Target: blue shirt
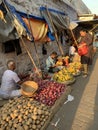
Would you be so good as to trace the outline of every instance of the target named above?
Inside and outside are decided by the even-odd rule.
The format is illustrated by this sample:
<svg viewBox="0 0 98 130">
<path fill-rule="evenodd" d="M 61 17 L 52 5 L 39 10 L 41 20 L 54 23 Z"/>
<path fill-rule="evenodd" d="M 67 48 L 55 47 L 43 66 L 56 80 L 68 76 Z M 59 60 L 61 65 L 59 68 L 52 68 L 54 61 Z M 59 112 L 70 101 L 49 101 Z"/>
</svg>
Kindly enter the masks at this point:
<svg viewBox="0 0 98 130">
<path fill-rule="evenodd" d="M 55 65 L 55 60 L 50 57 L 52 56 L 49 56 L 46 60 L 46 69 L 49 70 L 49 68 Z"/>
</svg>

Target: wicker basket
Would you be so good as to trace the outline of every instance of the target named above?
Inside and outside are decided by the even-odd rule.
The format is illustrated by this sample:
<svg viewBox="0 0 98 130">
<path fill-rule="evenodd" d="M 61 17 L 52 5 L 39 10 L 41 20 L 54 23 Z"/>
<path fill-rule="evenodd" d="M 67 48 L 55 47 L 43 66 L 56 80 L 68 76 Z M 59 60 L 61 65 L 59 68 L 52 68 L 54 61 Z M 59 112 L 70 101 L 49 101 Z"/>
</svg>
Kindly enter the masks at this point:
<svg viewBox="0 0 98 130">
<path fill-rule="evenodd" d="M 74 78 L 71 80 L 69 80 L 62 82 L 54 80 L 53 81 L 64 84 L 68 85 L 72 84 L 77 80 Z"/>
<path fill-rule="evenodd" d="M 28 97 L 32 97 L 38 88 L 38 84 L 36 82 L 32 81 L 28 81 L 24 82 L 21 86 L 21 90 L 23 95 Z"/>
</svg>

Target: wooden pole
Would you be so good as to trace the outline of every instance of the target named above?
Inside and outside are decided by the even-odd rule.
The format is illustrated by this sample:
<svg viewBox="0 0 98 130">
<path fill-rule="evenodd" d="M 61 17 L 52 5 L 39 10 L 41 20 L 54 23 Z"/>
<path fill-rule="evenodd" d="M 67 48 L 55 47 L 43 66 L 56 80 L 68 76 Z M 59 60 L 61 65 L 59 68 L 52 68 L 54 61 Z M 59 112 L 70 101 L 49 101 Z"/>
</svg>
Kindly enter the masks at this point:
<svg viewBox="0 0 98 130">
<path fill-rule="evenodd" d="M 38 63 L 40 69 L 40 64 L 39 57 L 37 51 L 37 49 L 34 41 L 35 53 L 36 51 L 36 56 Z M 30 21 L 28 13 L 27 14 L 28 20 L 30 28 L 32 39 L 33 37 L 33 33 Z"/>
<path fill-rule="evenodd" d="M 78 43 L 77 42 L 74 34 L 72 30 L 73 29 L 70 29 L 71 33 L 76 45 L 78 48 Z"/>
<path fill-rule="evenodd" d="M 98 23 L 97 25 L 93 27 L 90 31 L 90 32 L 93 31 L 97 26 L 98 28 Z"/>
<path fill-rule="evenodd" d="M 63 55 L 64 55 L 63 49 L 62 48 L 59 42 L 59 41 L 55 28 L 50 14 L 47 7 L 46 6 L 47 13 L 49 17 L 51 24 L 53 28 L 56 41 L 58 46 L 62 56 Z"/>
<path fill-rule="evenodd" d="M 28 49 L 26 46 L 24 41 L 22 37 L 20 35 L 20 38 L 25 49 L 29 57 L 35 68 L 39 76 L 40 76 L 40 74 L 36 65 Z"/>
</svg>

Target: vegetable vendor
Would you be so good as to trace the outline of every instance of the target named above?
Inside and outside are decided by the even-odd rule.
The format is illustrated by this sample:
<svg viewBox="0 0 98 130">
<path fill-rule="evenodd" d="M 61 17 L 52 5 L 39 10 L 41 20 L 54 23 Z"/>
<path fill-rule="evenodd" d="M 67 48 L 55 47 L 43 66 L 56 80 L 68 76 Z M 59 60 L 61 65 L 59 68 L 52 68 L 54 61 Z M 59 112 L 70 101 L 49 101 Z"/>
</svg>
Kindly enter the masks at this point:
<svg viewBox="0 0 98 130">
<path fill-rule="evenodd" d="M 0 97 L 6 99 L 17 97 L 21 96 L 22 95 L 21 90 L 19 85 L 23 83 L 23 81 L 21 81 L 16 72 L 13 71 L 17 68 L 16 67 L 15 62 L 13 60 L 9 60 L 7 63 L 7 68 L 8 68 L 3 74 L 1 84 L 0 93 Z"/>
<path fill-rule="evenodd" d="M 57 53 L 56 52 L 52 52 L 48 58 L 46 60 L 46 70 L 51 73 L 53 73 L 58 71 L 60 70 L 56 67 Z"/>
</svg>

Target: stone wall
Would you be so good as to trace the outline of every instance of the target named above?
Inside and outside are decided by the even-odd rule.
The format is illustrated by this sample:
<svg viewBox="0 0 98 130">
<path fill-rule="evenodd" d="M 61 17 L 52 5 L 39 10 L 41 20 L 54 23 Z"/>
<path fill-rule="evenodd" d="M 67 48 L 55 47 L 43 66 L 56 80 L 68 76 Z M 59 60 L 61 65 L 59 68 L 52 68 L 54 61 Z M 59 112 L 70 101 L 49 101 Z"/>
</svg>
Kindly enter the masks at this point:
<svg viewBox="0 0 98 130">
<path fill-rule="evenodd" d="M 8 60 L 14 60 L 16 63 L 17 68 L 16 71 L 18 73 L 24 73 L 32 69 L 33 67 L 34 69 L 34 67 L 24 47 L 22 43 L 21 42 L 20 40 L 21 50 L 22 48 L 22 53 L 20 55 L 16 55 L 16 53 L 15 52 L 11 53 L 3 53 L 2 50 L 2 44 L 4 43 L 0 43 L 0 81 L 1 83 L 1 78 L 4 71 L 7 69 L 6 64 Z M 47 51 L 47 55 L 43 55 L 42 52 L 42 43 L 36 43 L 36 46 L 38 54 L 40 61 L 41 67 L 43 67 L 44 69 L 45 65 L 45 61 L 48 56 L 49 56 L 52 51 L 56 51 L 58 54 L 59 56 L 60 52 L 56 43 L 57 42 L 49 42 L 51 43 L 44 44 Z M 37 66 L 38 66 L 38 62 L 36 56 L 34 45 L 34 43 L 26 40 L 27 39 L 24 39 L 25 43 L 31 54 Z"/>
<path fill-rule="evenodd" d="M 1 78 L 3 73 L 6 69 L 6 65 L 7 61 L 11 59 L 15 60 L 17 65 L 17 70 L 16 68 L 17 73 L 20 73 L 28 71 L 32 68 L 33 68 L 33 65 L 23 46 L 21 42 L 20 42 L 21 44 L 22 52 L 23 53 L 17 56 L 15 52 L 11 53 L 6 53 L 5 55 L 2 51 L 2 44 L 0 44 L 0 80 L 1 82 Z M 38 10 L 38 7 L 44 5 L 42 6 L 48 5 L 49 8 L 53 8 L 52 7 L 55 9 L 58 9 L 65 12 L 66 13 L 67 13 L 71 20 L 76 20 L 77 18 L 77 13 L 74 9 L 74 8 L 69 7 L 67 4 L 62 1 L 62 2 L 59 1 L 55 2 L 51 1 L 53 0 L 48 1 L 46 0 L 42 0 L 42 3 L 40 3 L 40 0 L 36 1 L 34 0 L 36 4 L 35 3 L 33 7 L 32 8 L 32 9 L 36 7 Z M 52 51 L 56 51 L 59 55 L 60 53 L 58 47 L 56 43 L 57 42 L 51 42 L 46 44 L 45 45 L 45 46 L 47 50 L 47 55 L 43 55 L 42 52 L 42 43 L 36 43 L 36 47 L 38 52 L 38 54 L 40 61 L 41 67 L 45 67 L 45 61 L 48 56 L 49 56 Z M 29 48 L 31 55 L 32 53 L 32 57 L 33 57 L 36 64 L 38 67 L 38 64 L 35 51 L 34 45 L 35 44 L 30 42 L 25 39 L 26 46 Z M 39 11 L 34 10 L 35 12 L 34 11 L 35 15 L 37 13 L 38 16 L 40 16 Z M 21 4 L 16 6 L 18 6 L 21 7 L 19 6 L 23 3 L 22 2 L 25 4 L 23 0 L 18 4 Z M 65 49 L 63 45 L 64 53 L 67 50 L 65 45 Z M 12 2 L 15 6 L 14 0 L 12 0 L 14 2 Z M 21 11 L 21 8 L 18 9 Z M 18 0 L 16 1 L 18 2 L 20 1 Z M 24 12 L 26 11 L 24 10 L 23 10 Z M 11 0 L 9 0 L 7 0 L 9 1 Z M 76 2 L 77 4 L 77 1 Z M 60 5 L 62 6 L 59 6 Z M 83 6 L 84 8 L 84 5 Z"/>
</svg>

